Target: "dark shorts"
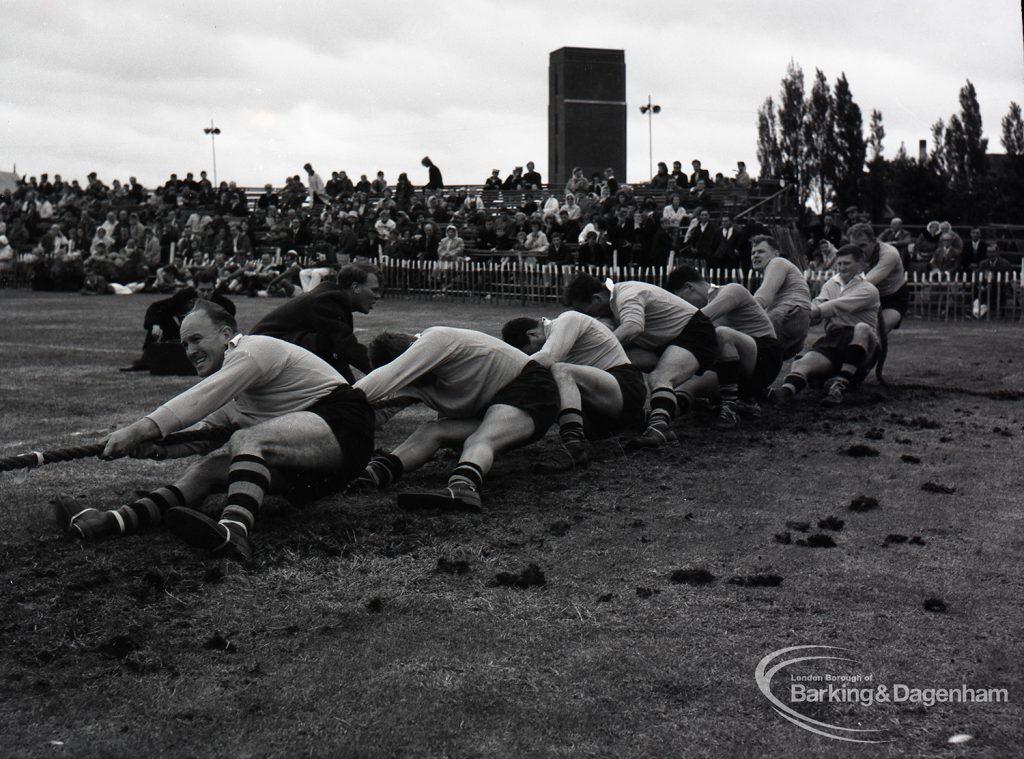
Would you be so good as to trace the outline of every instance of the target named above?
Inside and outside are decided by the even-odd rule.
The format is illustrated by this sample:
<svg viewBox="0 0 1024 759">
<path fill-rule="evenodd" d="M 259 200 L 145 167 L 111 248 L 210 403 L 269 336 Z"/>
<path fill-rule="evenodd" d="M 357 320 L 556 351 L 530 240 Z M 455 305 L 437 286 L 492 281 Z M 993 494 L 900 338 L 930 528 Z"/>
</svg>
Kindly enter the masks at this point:
<svg viewBox="0 0 1024 759">
<path fill-rule="evenodd" d="M 623 409 L 619 415 L 613 416 L 598 411 L 584 400 L 582 409 L 586 434 L 588 438 L 602 438 L 622 431 L 637 431 L 643 429 L 646 419 L 645 405 L 647 396 L 647 386 L 642 372 L 634 364 L 623 364 L 607 370 L 617 381 L 622 395 Z"/>
<path fill-rule="evenodd" d="M 539 440 L 555 422 L 560 409 L 558 389 L 550 370 L 530 360 L 518 376 L 498 391 L 487 406 L 508 405 L 525 411 L 534 422 L 534 431 L 528 442 Z"/>
<path fill-rule="evenodd" d="M 880 297 L 880 308 L 883 310 L 896 310 L 900 316 L 900 322 L 897 323 L 894 329 L 898 328 L 909 307 L 909 285 L 906 283 L 892 294 Z"/>
<path fill-rule="evenodd" d="M 702 370 L 712 368 L 716 361 L 718 353 L 718 344 L 714 323 L 698 310 L 677 337 L 667 344 L 686 349 L 696 357 Z"/>
<path fill-rule="evenodd" d="M 850 345 L 854 334 L 854 327 L 848 326 L 833 329 L 815 342 L 809 350 L 823 355 L 831 361 L 833 370 L 837 372 L 841 369 L 846 348 Z M 858 383 L 864 379 L 877 360 L 877 348 L 865 365 L 858 369 L 853 380 Z"/>
<path fill-rule="evenodd" d="M 285 494 L 298 500 L 313 500 L 341 489 L 355 477 L 362 473 L 368 463 L 374 448 L 374 412 L 362 391 L 345 384 L 337 387 L 329 394 L 304 410 L 323 418 L 337 440 L 342 453 L 342 466 L 336 471 L 327 472 L 301 469 L 286 469 L 281 472 L 285 486 Z"/>
<path fill-rule="evenodd" d="M 761 391 L 771 386 L 781 370 L 783 362 L 783 348 L 781 342 L 773 336 L 754 337 L 757 347 L 757 358 L 753 372 L 749 377 L 741 378 L 739 385 L 739 395 L 744 398 L 751 398 L 755 396 Z"/>
</svg>

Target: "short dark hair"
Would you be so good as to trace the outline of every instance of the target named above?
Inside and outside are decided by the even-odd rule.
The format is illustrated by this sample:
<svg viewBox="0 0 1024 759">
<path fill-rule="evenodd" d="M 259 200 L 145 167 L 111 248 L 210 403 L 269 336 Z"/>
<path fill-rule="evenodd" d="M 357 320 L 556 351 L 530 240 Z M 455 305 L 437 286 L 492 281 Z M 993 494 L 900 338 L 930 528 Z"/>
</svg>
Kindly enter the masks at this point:
<svg viewBox="0 0 1024 759">
<path fill-rule="evenodd" d="M 857 223 L 850 226 L 847 232 L 848 237 L 852 239 L 856 236 L 862 236 L 870 240 L 875 240 L 876 238 L 872 225 L 865 223 Z"/>
<path fill-rule="evenodd" d="M 195 285 L 210 283 L 217 284 L 217 273 L 215 269 L 207 268 L 199 271 L 195 277 Z"/>
<path fill-rule="evenodd" d="M 502 326 L 501 336 L 504 341 L 515 348 L 522 350 L 529 344 L 529 338 L 527 334 L 530 330 L 536 329 L 540 323 L 538 320 L 528 317 L 518 317 L 507 322 Z"/>
<path fill-rule="evenodd" d="M 218 328 L 227 327 L 234 333 L 238 331 L 237 321 L 233 315 L 221 306 L 211 301 L 197 300 L 188 314 L 201 313 L 207 316 L 212 323 Z"/>
<path fill-rule="evenodd" d="M 596 277 L 586 273 L 579 273 L 566 285 L 563 295 L 563 305 L 572 306 L 574 302 L 587 301 L 591 299 L 593 295 L 600 292 L 604 286 Z"/>
<path fill-rule="evenodd" d="M 844 256 L 848 255 L 852 257 L 856 260 L 862 262 L 866 260 L 866 255 L 862 249 L 856 244 L 846 244 L 839 248 L 836 253 L 836 257 Z"/>
<path fill-rule="evenodd" d="M 394 360 L 408 349 L 416 339 L 414 335 L 400 332 L 384 331 L 372 339 L 368 347 L 368 352 L 371 366 L 375 369 L 387 364 Z"/>
<path fill-rule="evenodd" d="M 694 267 L 687 265 L 681 265 L 673 270 L 669 275 L 665 283 L 665 289 L 673 293 L 685 284 L 705 281 L 699 270 Z"/>
<path fill-rule="evenodd" d="M 347 289 L 353 284 L 365 284 L 371 274 L 377 276 L 379 283 L 382 279 L 380 271 L 374 266 L 369 264 L 356 263 L 343 266 L 338 272 L 337 277 L 337 283 L 343 289 Z"/>
<path fill-rule="evenodd" d="M 770 235 L 754 235 L 750 241 L 751 247 L 760 243 L 764 243 L 776 251 L 780 251 L 780 247 L 776 238 Z"/>
</svg>

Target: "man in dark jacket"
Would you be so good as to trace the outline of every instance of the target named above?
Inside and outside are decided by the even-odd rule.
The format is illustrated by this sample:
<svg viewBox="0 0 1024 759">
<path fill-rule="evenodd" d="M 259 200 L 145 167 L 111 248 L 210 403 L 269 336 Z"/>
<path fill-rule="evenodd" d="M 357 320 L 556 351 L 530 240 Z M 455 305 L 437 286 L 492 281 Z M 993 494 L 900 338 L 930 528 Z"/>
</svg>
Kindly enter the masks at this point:
<svg viewBox="0 0 1024 759">
<path fill-rule="evenodd" d="M 351 366 L 366 374 L 370 371 L 367 349 L 355 337 L 353 327 L 353 311 L 368 314 L 381 295 L 380 277 L 376 269 L 368 265 L 352 264 L 340 268 L 336 282 L 324 281 L 313 290 L 290 300 L 267 314 L 252 330 L 252 334 L 275 337 L 306 348 L 327 362 L 351 383 L 355 381 Z"/>
<path fill-rule="evenodd" d="M 144 320 L 145 337 L 142 356 L 130 365 L 122 368 L 124 372 L 150 370 L 158 374 L 175 374 L 194 375 L 194 369 L 188 361 L 180 344 L 180 322 L 192 309 L 197 300 L 208 300 L 223 308 L 234 317 L 236 309 L 234 304 L 224 295 L 216 290 L 216 273 L 212 270 L 205 270 L 196 275 L 194 287 L 186 287 L 176 292 L 170 297 L 153 302 L 147 309 Z"/>
</svg>

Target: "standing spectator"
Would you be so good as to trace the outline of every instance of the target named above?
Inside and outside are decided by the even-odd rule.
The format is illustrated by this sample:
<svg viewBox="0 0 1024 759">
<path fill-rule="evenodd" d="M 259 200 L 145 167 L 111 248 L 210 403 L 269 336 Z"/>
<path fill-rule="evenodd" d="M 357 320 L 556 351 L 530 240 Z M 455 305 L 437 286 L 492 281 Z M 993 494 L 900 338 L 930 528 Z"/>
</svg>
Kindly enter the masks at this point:
<svg viewBox="0 0 1024 759">
<path fill-rule="evenodd" d="M 411 208 L 413 196 L 415 192 L 414 188 L 405 172 L 403 172 L 399 175 L 394 192 L 394 198 L 396 205 L 400 210 L 408 212 Z"/>
<path fill-rule="evenodd" d="M 424 156 L 420 164 L 428 169 L 428 181 L 425 186 L 425 190 L 432 191 L 443 189 L 444 185 L 441 172 L 428 156 Z"/>
<path fill-rule="evenodd" d="M 735 187 L 745 192 L 750 190 L 751 185 L 751 178 L 747 171 L 745 161 L 738 161 L 737 164 L 736 176 L 734 180 Z"/>
<path fill-rule="evenodd" d="M 696 210 L 696 223 L 692 223 L 686 234 L 684 242 L 689 248 L 691 256 L 705 265 L 710 261 L 717 247 L 717 229 L 712 221 L 708 210 L 701 208 Z"/>
<path fill-rule="evenodd" d="M 540 173 L 536 171 L 534 162 L 530 161 L 526 165 L 527 170 L 523 177 L 523 181 L 526 189 L 540 190 L 542 187 L 542 178 Z"/>
<path fill-rule="evenodd" d="M 694 159 L 691 163 L 693 170 L 689 178 L 689 183 L 691 187 L 696 187 L 699 180 L 704 180 L 705 185 L 710 184 L 711 180 L 710 174 L 708 170 L 703 168 L 700 159 Z"/>
<path fill-rule="evenodd" d="M 962 257 L 962 269 L 965 271 L 973 271 L 987 256 L 989 244 L 982 237 L 982 229 L 975 227 L 970 230 L 970 239 L 964 247 Z"/>
<path fill-rule="evenodd" d="M 670 177 L 670 184 L 674 183 L 674 188 L 681 190 L 687 190 L 689 186 L 687 175 L 683 172 L 680 161 L 673 161 L 673 168 Z"/>
<path fill-rule="evenodd" d="M 485 181 L 483 188 L 485 190 L 498 190 L 502 189 L 503 183 L 500 177 L 500 173 L 499 169 L 493 169 L 490 176 Z"/>
</svg>

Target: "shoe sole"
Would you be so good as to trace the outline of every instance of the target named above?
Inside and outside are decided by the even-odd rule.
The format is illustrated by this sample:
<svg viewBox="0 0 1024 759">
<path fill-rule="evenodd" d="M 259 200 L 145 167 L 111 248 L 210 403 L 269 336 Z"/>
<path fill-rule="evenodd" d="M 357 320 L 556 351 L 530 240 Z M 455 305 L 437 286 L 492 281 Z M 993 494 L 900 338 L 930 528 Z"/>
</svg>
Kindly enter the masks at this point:
<svg viewBox="0 0 1024 759">
<path fill-rule="evenodd" d="M 432 510 L 455 513 L 479 513 L 483 510 L 479 505 L 439 493 L 421 492 L 400 493 L 397 497 L 397 505 L 399 509 L 411 511 Z"/>
<path fill-rule="evenodd" d="M 164 516 L 164 523 L 169 530 L 189 545 L 211 553 L 214 557 L 248 561 L 252 556 L 251 546 L 230 539 L 228 529 L 198 511 L 182 507 L 175 507 L 168 510 Z"/>
</svg>

